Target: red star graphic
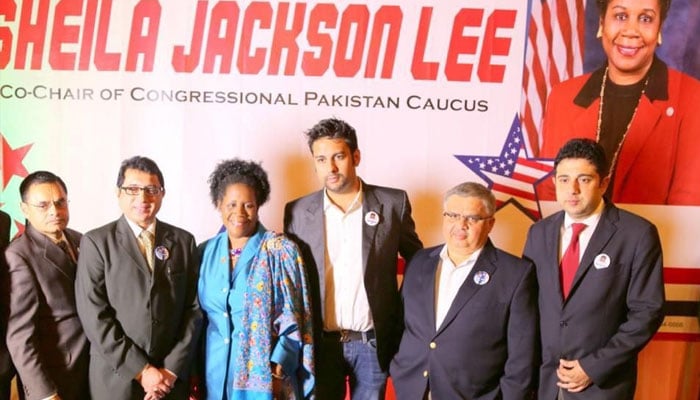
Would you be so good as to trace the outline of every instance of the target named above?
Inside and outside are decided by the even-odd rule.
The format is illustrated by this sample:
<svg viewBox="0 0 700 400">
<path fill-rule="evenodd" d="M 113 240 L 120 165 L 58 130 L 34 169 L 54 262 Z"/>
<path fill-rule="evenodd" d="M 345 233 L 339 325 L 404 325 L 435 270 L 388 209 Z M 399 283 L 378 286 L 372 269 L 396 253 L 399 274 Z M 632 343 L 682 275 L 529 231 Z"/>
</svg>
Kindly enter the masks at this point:
<svg viewBox="0 0 700 400">
<path fill-rule="evenodd" d="M 25 229 L 25 225 L 19 221 L 18 220 L 14 220 L 15 225 L 17 229 L 17 232 L 13 238 L 15 238 L 19 236 L 23 233 Z"/>
<path fill-rule="evenodd" d="M 31 149 L 32 144 L 25 145 L 15 149 L 11 149 L 4 136 L 0 133 L 0 140 L 2 143 L 2 188 L 4 189 L 11 178 L 15 175 L 21 178 L 27 177 L 28 172 L 22 162 L 27 153 Z"/>
</svg>

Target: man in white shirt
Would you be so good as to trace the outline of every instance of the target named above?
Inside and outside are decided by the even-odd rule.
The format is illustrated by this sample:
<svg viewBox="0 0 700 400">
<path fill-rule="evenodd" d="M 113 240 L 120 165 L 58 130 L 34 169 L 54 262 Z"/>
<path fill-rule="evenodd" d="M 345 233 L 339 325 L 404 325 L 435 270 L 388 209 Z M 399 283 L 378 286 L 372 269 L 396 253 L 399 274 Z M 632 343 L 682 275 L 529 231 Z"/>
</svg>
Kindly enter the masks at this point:
<svg viewBox="0 0 700 400">
<path fill-rule="evenodd" d="M 361 159 L 355 130 L 344 121 L 332 118 L 321 121 L 306 133 L 317 176 L 325 188 L 287 204 L 285 211 L 285 231 L 300 247 L 309 276 L 314 310 L 314 340 L 316 356 L 316 399 L 341 400 L 346 397 L 346 378 L 349 379 L 351 397 L 355 400 L 383 400 L 389 363 L 397 348 L 401 329 L 401 308 L 396 274 L 398 254 L 408 260 L 423 245 L 416 234 L 407 193 L 402 190 L 376 186 L 365 183 L 355 173 Z"/>
<path fill-rule="evenodd" d="M 496 202 L 492 193 L 482 184 L 467 182 L 450 189 L 444 196 L 442 222 L 445 244 L 418 251 L 407 267 L 402 290 L 404 306 L 404 330 L 399 350 L 391 364 L 390 370 L 397 396 L 400 400 L 447 399 L 527 399 L 531 393 L 537 364 L 537 312 L 534 268 L 532 264 L 494 247 L 488 236 L 495 223 Z"/>
</svg>

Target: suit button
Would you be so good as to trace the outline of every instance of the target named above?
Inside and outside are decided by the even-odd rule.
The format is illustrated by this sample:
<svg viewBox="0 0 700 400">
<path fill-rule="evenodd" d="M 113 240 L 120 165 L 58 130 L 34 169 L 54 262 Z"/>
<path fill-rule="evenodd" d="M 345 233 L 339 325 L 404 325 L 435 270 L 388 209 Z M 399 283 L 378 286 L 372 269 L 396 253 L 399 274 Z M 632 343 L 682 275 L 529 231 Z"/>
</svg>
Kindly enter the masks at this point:
<svg viewBox="0 0 700 400">
<path fill-rule="evenodd" d="M 159 324 L 159 320 L 155 319 L 153 319 L 152 322 L 153 325 L 157 325 Z"/>
<path fill-rule="evenodd" d="M 429 345 L 430 349 L 436 349 L 437 346 L 435 342 L 431 342 Z"/>
<path fill-rule="evenodd" d="M 428 372 L 429 371 L 425 370 L 423 372 L 423 377 L 428 377 Z"/>
<path fill-rule="evenodd" d="M 568 325 L 569 324 L 565 321 L 560 321 L 560 327 L 567 327 Z"/>
<path fill-rule="evenodd" d="M 226 344 L 230 343 L 230 339 L 229 338 L 225 338 L 224 341 L 225 345 Z"/>
</svg>

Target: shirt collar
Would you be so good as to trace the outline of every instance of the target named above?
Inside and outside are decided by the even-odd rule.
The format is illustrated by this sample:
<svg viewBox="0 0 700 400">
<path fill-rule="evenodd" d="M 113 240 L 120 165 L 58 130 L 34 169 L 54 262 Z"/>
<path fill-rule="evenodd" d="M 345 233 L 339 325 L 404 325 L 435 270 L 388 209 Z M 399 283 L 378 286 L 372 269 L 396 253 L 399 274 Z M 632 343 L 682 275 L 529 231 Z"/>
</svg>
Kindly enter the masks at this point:
<svg viewBox="0 0 700 400">
<path fill-rule="evenodd" d="M 649 80 L 645 89 L 645 95 L 650 101 L 659 100 L 669 100 L 668 89 L 668 68 L 666 64 L 655 55 L 648 73 Z M 575 104 L 582 107 L 587 108 L 599 97 L 603 78 L 606 69 L 605 65 L 592 73 L 577 95 L 574 99 Z"/>
<path fill-rule="evenodd" d="M 55 240 L 52 238 L 51 239 L 54 243 L 58 245 L 59 243 L 64 242 L 68 244 L 70 244 L 69 243 L 65 234 L 62 230 L 61 232 L 61 236 L 59 239 Z"/>
<path fill-rule="evenodd" d="M 601 217 L 603 210 L 605 206 L 605 202 L 603 199 L 600 203 L 594 212 L 586 218 L 580 221 L 574 221 L 566 212 L 564 219 L 564 228 L 569 229 L 573 223 L 577 222 L 580 223 L 584 223 L 587 227 L 596 226 Z"/>
<path fill-rule="evenodd" d="M 155 236 L 156 221 L 155 221 L 146 228 L 144 229 L 142 228 L 137 224 L 133 222 L 127 218 L 125 218 L 130 228 L 136 237 L 140 237 L 139 236 L 143 230 L 146 230 L 152 233 L 154 238 Z"/>
<path fill-rule="evenodd" d="M 439 255 L 442 261 L 443 265 L 451 265 L 455 268 L 460 268 L 470 264 L 470 263 L 474 263 L 479 256 L 483 249 L 483 247 L 473 252 L 468 258 L 463 261 L 458 265 L 454 265 L 454 264 L 448 255 L 448 249 L 446 243 L 441 250 Z"/>
<path fill-rule="evenodd" d="M 363 200 L 363 184 L 362 180 L 358 177 L 359 182 L 360 186 L 358 192 L 352 202 L 345 214 L 349 213 L 353 211 L 357 208 L 362 206 Z M 334 207 L 340 209 L 333 202 L 330 198 L 328 194 L 327 188 L 324 187 L 323 204 L 323 209 L 325 213 L 329 208 Z"/>
</svg>

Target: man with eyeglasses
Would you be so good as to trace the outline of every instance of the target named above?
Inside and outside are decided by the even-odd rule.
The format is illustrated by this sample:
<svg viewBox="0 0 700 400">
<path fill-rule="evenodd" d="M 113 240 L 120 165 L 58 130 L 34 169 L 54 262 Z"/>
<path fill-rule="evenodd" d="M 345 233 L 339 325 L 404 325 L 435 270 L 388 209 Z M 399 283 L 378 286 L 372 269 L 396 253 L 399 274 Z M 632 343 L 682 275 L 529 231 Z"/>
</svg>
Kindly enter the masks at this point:
<svg viewBox="0 0 700 400">
<path fill-rule="evenodd" d="M 537 310 L 534 266 L 530 263 L 496 248 L 488 237 L 495 223 L 496 200 L 490 190 L 478 183 L 467 182 L 458 185 L 446 192 L 443 199 L 442 228 L 445 243 L 416 253 L 406 269 L 402 291 L 405 327 L 398 352 L 392 361 L 390 370 L 398 400 L 446 399 L 529 399 L 537 366 Z"/>
<path fill-rule="evenodd" d="M 194 238 L 191 233 L 156 219 L 165 193 L 163 175 L 154 161 L 145 157 L 136 156 L 123 161 L 118 175 L 116 193 L 123 216 L 117 220 L 87 233 L 83 237 L 76 284 L 76 294 L 79 315 L 92 346 L 90 361 L 90 392 L 94 399 L 134 400 L 171 399 L 187 399 L 189 390 L 188 376 L 201 326 L 202 317 L 196 298 L 198 260 Z"/>
<path fill-rule="evenodd" d="M 9 305 L 6 339 L 7 345 L 18 375 L 18 388 L 27 400 L 79 400 L 88 398 L 88 351 L 89 345 L 78 317 L 74 293 L 74 287 L 81 234 L 67 227 L 69 214 L 66 185 L 61 178 L 48 171 L 38 171 L 28 175 L 20 184 L 21 210 L 26 218 L 26 226 L 23 234 L 10 243 L 4 254 L 8 265 Z"/>
</svg>

